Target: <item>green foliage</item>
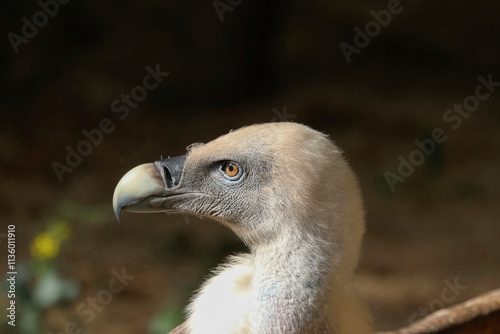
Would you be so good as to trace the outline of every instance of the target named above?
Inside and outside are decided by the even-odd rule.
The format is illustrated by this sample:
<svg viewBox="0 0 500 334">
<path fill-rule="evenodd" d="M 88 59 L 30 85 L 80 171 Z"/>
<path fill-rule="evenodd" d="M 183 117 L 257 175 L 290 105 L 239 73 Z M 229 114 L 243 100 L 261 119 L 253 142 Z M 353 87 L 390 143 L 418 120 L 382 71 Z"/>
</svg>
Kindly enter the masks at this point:
<svg viewBox="0 0 500 334">
<path fill-rule="evenodd" d="M 68 200 L 60 202 L 56 211 L 56 216 L 78 223 L 90 224 L 107 222 L 116 220 L 115 219 L 113 212 L 109 203 L 92 205 L 84 205 Z"/>
<path fill-rule="evenodd" d="M 149 327 L 148 334 L 162 334 L 167 333 L 183 322 L 184 318 L 182 308 L 176 305 L 168 304 L 157 313 L 150 321 Z"/>
</svg>

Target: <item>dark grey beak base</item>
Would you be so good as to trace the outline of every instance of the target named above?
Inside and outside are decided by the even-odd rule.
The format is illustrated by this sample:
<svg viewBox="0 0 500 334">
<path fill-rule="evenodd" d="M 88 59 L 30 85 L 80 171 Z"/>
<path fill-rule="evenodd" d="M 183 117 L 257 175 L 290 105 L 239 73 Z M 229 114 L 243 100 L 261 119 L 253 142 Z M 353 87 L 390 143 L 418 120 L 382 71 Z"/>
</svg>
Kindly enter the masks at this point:
<svg viewBox="0 0 500 334">
<path fill-rule="evenodd" d="M 142 212 L 155 212 L 162 211 L 161 207 L 152 204 L 154 199 L 163 198 L 167 198 L 173 195 L 181 194 L 180 183 L 184 167 L 186 156 L 184 155 L 160 160 L 153 163 L 145 164 L 136 167 L 125 174 L 116 186 L 113 198 L 113 205 L 114 213 L 119 221 L 121 211 Z"/>
<path fill-rule="evenodd" d="M 156 165 L 160 173 L 167 188 L 173 188 L 179 185 L 181 179 L 184 166 L 186 158 L 186 155 L 179 156 L 160 160 L 155 162 L 155 166 Z"/>
</svg>

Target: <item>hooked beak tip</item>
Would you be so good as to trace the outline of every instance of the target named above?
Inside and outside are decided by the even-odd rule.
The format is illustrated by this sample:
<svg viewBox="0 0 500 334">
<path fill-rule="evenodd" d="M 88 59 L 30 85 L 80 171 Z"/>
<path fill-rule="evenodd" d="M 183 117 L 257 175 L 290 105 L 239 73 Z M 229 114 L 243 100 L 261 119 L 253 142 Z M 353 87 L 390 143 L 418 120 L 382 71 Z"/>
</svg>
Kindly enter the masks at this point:
<svg viewBox="0 0 500 334">
<path fill-rule="evenodd" d="M 122 211 L 139 212 L 155 212 L 162 211 L 162 209 L 153 205 L 151 201 L 158 197 L 164 197 L 178 189 L 184 166 L 186 156 L 179 156 L 158 161 L 154 163 L 149 163 L 140 165 L 132 169 L 123 176 L 116 186 L 113 197 L 113 208 L 116 218 L 120 223 L 120 215 Z"/>
<path fill-rule="evenodd" d="M 121 208 L 114 208 L 114 213 L 116 218 L 119 224 L 120 223 L 121 225 L 120 216 Z"/>
<path fill-rule="evenodd" d="M 123 210 L 140 202 L 145 198 L 152 195 L 162 193 L 164 188 L 163 182 L 159 176 L 156 168 L 153 163 L 139 165 L 125 174 L 118 183 L 113 194 L 113 211 L 118 221 L 120 222 L 120 215 Z"/>
</svg>

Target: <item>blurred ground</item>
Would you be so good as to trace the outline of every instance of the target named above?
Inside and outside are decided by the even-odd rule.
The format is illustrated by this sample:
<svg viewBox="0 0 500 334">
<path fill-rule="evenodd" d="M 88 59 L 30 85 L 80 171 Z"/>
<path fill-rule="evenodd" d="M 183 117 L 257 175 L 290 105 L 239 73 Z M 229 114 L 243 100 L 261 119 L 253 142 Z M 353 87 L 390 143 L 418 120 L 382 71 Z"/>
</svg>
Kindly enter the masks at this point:
<svg viewBox="0 0 500 334">
<path fill-rule="evenodd" d="M 361 182 L 367 214 L 367 231 L 359 271 L 360 293 L 371 307 L 378 330 L 395 329 L 421 317 L 428 310 L 461 302 L 500 285 L 500 172 L 500 90 L 494 92 L 455 131 L 443 118 L 445 111 L 474 93 L 480 74 L 500 82 L 497 3 L 402 2 L 404 10 L 347 64 L 338 45 L 343 41 L 353 44 L 355 26 L 362 27 L 373 18 L 369 12 L 387 8 L 387 2 L 244 2 L 225 13 L 221 22 L 211 2 L 88 2 L 62 4 L 56 16 L 15 53 L 7 38 L 3 40 L 0 112 L 0 234 L 11 224 L 17 225 L 17 263 L 34 267 L 35 258 L 29 251 L 34 238 L 45 230 L 52 219 L 69 222 L 72 233 L 53 260 L 59 274 L 81 286 L 77 296 L 43 309 L 38 325 L 38 333 L 62 333 L 70 320 L 89 333 L 157 333 L 181 320 L 178 315 L 194 290 L 223 257 L 246 248 L 228 231 L 209 220 L 160 215 L 125 215 L 121 225 L 114 219 L 110 202 L 115 185 L 124 173 L 138 164 L 184 153 L 190 142 L 204 142 L 247 124 L 277 120 L 278 114 L 325 132 L 341 146 Z M 417 147 L 414 141 L 429 138 L 434 128 L 442 128 L 448 137 L 393 193 L 384 179 L 385 171 L 397 172 L 399 154 L 407 159 Z M 85 137 L 82 131 L 98 128 L 102 118 L 109 118 L 115 126 L 60 183 L 52 167 L 54 160 L 64 164 L 67 144 L 74 150 Z M 142 82 L 149 65 L 171 73 L 122 120 L 110 105 Z M 107 287 L 114 270 L 125 268 L 135 278 L 90 320 L 76 309 Z M 20 35 L 23 15 L 30 18 L 40 9 L 36 3 L 3 1 L 1 26 Z M 2 274 L 7 253 L 4 239 L 0 239 Z M 456 281 L 461 287 L 450 294 L 449 285 Z M 37 285 L 37 276 L 29 278 L 27 288 Z M 6 293 L 0 293 L 0 303 L 7 302 Z"/>
</svg>

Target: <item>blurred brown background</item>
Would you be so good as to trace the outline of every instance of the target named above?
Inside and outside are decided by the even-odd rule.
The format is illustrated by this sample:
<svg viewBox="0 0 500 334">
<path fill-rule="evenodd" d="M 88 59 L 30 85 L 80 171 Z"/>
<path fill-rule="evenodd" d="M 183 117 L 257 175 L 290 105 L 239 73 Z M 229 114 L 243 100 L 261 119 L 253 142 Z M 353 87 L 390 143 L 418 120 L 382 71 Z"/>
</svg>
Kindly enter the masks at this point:
<svg viewBox="0 0 500 334">
<path fill-rule="evenodd" d="M 367 231 L 359 271 L 360 294 L 369 302 L 378 330 L 397 328 L 421 317 L 429 310 L 449 306 L 500 286 L 500 86 L 454 129 L 443 118 L 446 111 L 475 93 L 479 75 L 500 83 L 499 4 L 494 1 L 402 1 L 389 23 L 347 62 L 339 46 L 342 41 L 354 45 L 355 27 L 362 29 L 374 18 L 370 11 L 388 10 L 388 1 L 97 1 L 45 2 L 6 0 L 0 2 L 1 51 L 0 113 L 0 250 L 2 275 L 7 272 L 7 225 L 16 224 L 18 281 L 17 333 L 62 333 L 81 328 L 84 333 L 163 333 L 182 320 L 182 307 L 210 270 L 228 254 L 246 250 L 233 234 L 209 220 L 166 215 L 125 215 L 119 225 L 112 214 L 111 200 L 115 184 L 126 171 L 139 164 L 185 153 L 185 147 L 193 142 L 206 142 L 233 129 L 253 123 L 287 120 L 303 123 L 326 133 L 341 146 L 359 177 L 367 212 Z M 430 138 L 434 128 L 442 128 L 448 137 L 403 183 L 397 183 L 393 193 L 384 178 L 386 170 L 397 174 L 399 154 L 406 159 L 418 148 L 413 141 Z M 140 94 L 147 66 L 171 73 L 125 115 L 125 111 L 113 112 L 112 103 L 124 94 Z M 58 179 L 53 162 L 66 165 L 67 148 L 91 151 Z M 107 294 L 114 269 L 134 276 L 119 294 Z M 113 129 L 89 148 L 80 142 L 88 140 L 83 132 L 97 129 L 104 118 Z M 39 24 L 36 34 L 23 26 L 35 19 Z M 227 6 L 222 21 L 214 6 Z M 2 311 L 8 301 L 5 289 L 1 292 Z M 2 328 L 13 332 L 2 312 Z M 46 6 L 53 16 L 38 14 Z M 31 37 L 23 40 L 23 28 Z"/>
</svg>

